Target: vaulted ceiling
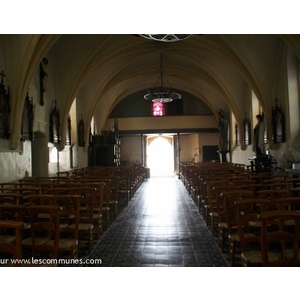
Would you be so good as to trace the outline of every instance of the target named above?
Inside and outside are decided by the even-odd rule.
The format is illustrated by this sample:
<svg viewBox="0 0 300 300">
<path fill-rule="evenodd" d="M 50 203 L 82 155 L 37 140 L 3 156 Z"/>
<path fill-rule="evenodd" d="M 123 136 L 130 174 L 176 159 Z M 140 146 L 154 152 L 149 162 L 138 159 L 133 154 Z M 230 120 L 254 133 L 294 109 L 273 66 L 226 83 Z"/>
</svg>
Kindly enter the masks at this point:
<svg viewBox="0 0 300 300">
<path fill-rule="evenodd" d="M 237 116 L 244 116 L 248 108 L 251 89 L 255 92 L 267 114 L 270 113 L 268 103 L 276 97 L 276 86 L 286 47 L 285 41 L 297 42 L 299 38 L 294 36 L 262 35 L 194 35 L 190 38 L 182 41 L 171 43 L 154 41 L 135 35 L 117 35 L 64 35 L 59 37 L 48 53 L 50 60 L 55 67 L 53 71 L 57 82 L 56 86 L 58 98 L 66 99 L 64 105 L 60 104 L 63 111 L 67 112 L 74 98 L 85 103 L 82 107 L 84 116 L 88 119 L 95 115 L 100 127 L 104 124 L 112 110 L 122 99 L 142 90 L 151 88 L 157 80 L 160 70 L 160 53 L 163 58 L 163 73 L 171 87 L 187 92 L 200 99 L 208 106 L 215 115 L 220 108 L 227 112 L 231 111 Z"/>
<path fill-rule="evenodd" d="M 172 43 L 153 41 L 136 35 L 126 34 L 68 34 L 64 35 L 39 35 L 1 36 L 1 40 L 6 51 L 2 55 L 13 55 L 17 57 L 15 61 L 10 61 L 11 67 L 16 69 L 16 74 L 12 75 L 11 84 L 16 86 L 13 96 L 17 104 L 24 100 L 29 85 L 43 57 L 47 57 L 49 61 L 49 96 L 57 99 L 62 117 L 62 122 L 66 122 L 72 102 L 76 98 L 84 118 L 88 123 L 94 115 L 98 125 L 101 129 L 117 104 L 125 98 L 152 87 L 157 80 L 160 70 L 160 53 L 163 58 L 163 73 L 171 87 L 185 92 L 203 101 L 216 117 L 220 108 L 227 112 L 232 111 L 240 123 L 239 116 L 244 116 L 249 107 L 251 91 L 254 91 L 266 113 L 270 114 L 270 103 L 276 96 L 280 71 L 288 46 L 299 56 L 300 50 L 299 35 L 250 35 L 219 35 L 215 34 L 201 35 L 194 34 L 191 38 Z M 21 108 L 14 107 L 13 112 L 15 118 L 21 117 Z M 17 73 L 19 65 L 26 68 L 22 74 Z"/>
</svg>

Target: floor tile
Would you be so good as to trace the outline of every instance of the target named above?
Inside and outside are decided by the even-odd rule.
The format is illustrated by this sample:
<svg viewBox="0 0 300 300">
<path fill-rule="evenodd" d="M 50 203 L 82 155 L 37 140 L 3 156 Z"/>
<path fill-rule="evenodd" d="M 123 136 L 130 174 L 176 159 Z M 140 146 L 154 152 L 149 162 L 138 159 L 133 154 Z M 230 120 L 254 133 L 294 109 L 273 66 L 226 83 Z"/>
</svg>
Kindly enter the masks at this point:
<svg viewBox="0 0 300 300">
<path fill-rule="evenodd" d="M 229 266 L 216 243 L 212 238 L 208 229 L 202 217 L 199 213 L 197 207 L 188 194 L 181 181 L 176 177 L 165 178 L 152 178 L 144 182 L 127 206 L 107 230 L 94 248 L 89 258 L 102 258 L 102 266 L 120 267 L 124 266 L 141 267 L 192 267 Z"/>
</svg>

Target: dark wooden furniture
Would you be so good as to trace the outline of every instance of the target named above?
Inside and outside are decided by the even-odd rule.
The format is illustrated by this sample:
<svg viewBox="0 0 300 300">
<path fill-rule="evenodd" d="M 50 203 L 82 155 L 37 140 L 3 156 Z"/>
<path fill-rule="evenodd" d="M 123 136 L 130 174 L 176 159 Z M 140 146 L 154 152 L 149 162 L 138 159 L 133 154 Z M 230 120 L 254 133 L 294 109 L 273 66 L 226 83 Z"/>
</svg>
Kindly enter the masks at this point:
<svg viewBox="0 0 300 300">
<path fill-rule="evenodd" d="M 120 142 L 119 138 L 115 132 L 104 132 L 100 135 L 93 135 L 92 140 L 89 146 L 89 166 L 116 166 L 120 165 Z"/>
</svg>

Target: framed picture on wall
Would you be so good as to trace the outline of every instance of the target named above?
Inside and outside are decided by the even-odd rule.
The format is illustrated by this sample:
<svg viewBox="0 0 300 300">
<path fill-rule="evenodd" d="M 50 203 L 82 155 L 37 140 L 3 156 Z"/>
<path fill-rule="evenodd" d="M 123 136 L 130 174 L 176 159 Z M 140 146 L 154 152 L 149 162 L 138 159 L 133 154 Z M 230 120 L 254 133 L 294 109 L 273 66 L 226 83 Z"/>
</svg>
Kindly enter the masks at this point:
<svg viewBox="0 0 300 300">
<path fill-rule="evenodd" d="M 33 101 L 29 99 L 29 98 L 28 94 L 27 94 L 24 105 L 22 117 L 21 136 L 22 134 L 21 140 L 23 141 L 28 140 L 33 141 L 33 122 L 34 118 L 33 105 Z"/>
<path fill-rule="evenodd" d="M 272 119 L 273 133 L 272 138 L 274 143 L 284 143 L 285 141 L 285 127 L 284 114 L 282 108 L 278 106 L 277 102 L 279 101 L 276 98 L 275 103 L 275 108 L 272 108 Z"/>
</svg>

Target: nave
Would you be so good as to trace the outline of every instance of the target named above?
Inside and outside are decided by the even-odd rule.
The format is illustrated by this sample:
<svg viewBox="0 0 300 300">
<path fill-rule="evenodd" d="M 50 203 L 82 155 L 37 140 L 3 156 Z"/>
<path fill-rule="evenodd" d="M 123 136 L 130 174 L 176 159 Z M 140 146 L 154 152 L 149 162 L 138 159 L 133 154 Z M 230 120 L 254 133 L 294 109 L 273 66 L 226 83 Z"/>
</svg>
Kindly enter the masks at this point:
<svg viewBox="0 0 300 300">
<path fill-rule="evenodd" d="M 214 266 L 221 267 L 228 266 L 228 262 L 222 254 L 217 244 L 210 234 L 208 227 L 200 214 L 196 205 L 187 192 L 181 180 L 176 177 L 166 177 L 162 178 L 150 178 L 142 184 L 130 202 L 104 234 L 89 256 L 90 259 L 102 259 L 101 267 L 210 267 Z"/>
</svg>

